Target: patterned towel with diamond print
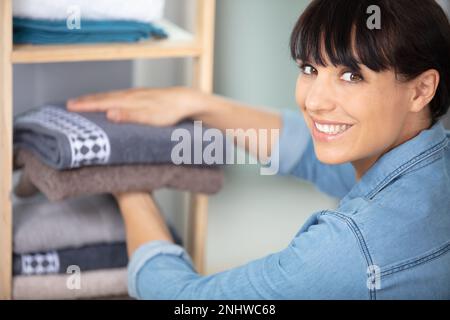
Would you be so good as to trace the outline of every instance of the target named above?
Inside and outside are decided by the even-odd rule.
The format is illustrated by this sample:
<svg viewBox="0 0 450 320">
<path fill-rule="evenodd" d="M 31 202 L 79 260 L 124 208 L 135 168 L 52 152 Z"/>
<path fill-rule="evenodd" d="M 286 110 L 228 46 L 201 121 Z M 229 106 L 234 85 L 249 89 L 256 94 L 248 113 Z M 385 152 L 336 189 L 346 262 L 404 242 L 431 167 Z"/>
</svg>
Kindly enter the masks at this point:
<svg viewBox="0 0 450 320">
<path fill-rule="evenodd" d="M 13 275 L 39 275 L 65 273 L 70 266 L 75 265 L 79 267 L 81 271 L 87 271 L 101 269 L 123 268 L 127 266 L 128 261 L 127 250 L 125 242 L 98 244 L 77 248 L 73 248 L 39 253 L 21 254 L 13 254 Z"/>
<path fill-rule="evenodd" d="M 19 254 L 13 253 L 13 275 L 38 275 L 67 273 L 69 267 L 75 265 L 79 267 L 81 271 L 89 271 L 103 269 L 110 269 L 127 267 L 128 261 L 127 247 L 125 242 L 116 242 L 112 243 L 99 243 L 76 248 L 68 248 L 36 253 Z M 183 242 L 181 238 L 173 226 L 169 223 L 168 227 L 175 243 L 182 246 Z"/>
<path fill-rule="evenodd" d="M 172 163 L 171 156 L 172 150 L 181 140 L 171 140 L 172 134 L 175 129 L 186 129 L 192 138 L 190 142 L 190 164 L 205 165 L 211 165 L 196 157 L 194 162 L 195 148 L 200 145 L 202 154 L 205 147 L 223 151 L 225 144 L 223 140 L 219 141 L 207 142 L 202 139 L 205 127 L 195 127 L 191 121 L 185 121 L 174 126 L 164 127 L 158 127 L 136 124 L 120 124 L 111 122 L 106 118 L 105 113 L 96 112 L 92 113 L 79 113 L 69 112 L 62 106 L 43 106 L 29 111 L 17 116 L 14 121 L 14 146 L 28 149 L 38 155 L 43 162 L 56 169 L 61 170 L 96 165 Z M 223 164 L 223 157 L 218 162 Z"/>
</svg>

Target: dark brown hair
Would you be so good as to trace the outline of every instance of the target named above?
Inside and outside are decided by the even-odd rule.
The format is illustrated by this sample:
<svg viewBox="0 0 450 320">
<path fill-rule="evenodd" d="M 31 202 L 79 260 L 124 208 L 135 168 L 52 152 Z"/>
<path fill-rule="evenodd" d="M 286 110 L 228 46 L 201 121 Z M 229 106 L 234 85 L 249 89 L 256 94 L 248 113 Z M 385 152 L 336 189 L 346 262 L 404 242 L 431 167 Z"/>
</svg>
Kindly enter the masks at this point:
<svg viewBox="0 0 450 320">
<path fill-rule="evenodd" d="M 346 66 L 352 70 L 359 71 L 358 64 L 362 64 L 374 71 L 379 72 L 386 70 L 392 70 L 404 80 L 408 81 L 431 69 L 437 70 L 440 75 L 440 82 L 436 93 L 430 105 L 433 124 L 448 111 L 450 103 L 450 24 L 448 18 L 442 8 L 433 0 L 314 0 L 301 15 L 292 33 L 290 44 L 292 59 L 312 62 L 323 66 L 327 65 L 323 53 L 334 66 Z M 374 5 L 379 6 L 381 15 L 381 29 L 369 29 L 367 22 L 371 14 L 367 13 L 368 7 Z"/>
</svg>

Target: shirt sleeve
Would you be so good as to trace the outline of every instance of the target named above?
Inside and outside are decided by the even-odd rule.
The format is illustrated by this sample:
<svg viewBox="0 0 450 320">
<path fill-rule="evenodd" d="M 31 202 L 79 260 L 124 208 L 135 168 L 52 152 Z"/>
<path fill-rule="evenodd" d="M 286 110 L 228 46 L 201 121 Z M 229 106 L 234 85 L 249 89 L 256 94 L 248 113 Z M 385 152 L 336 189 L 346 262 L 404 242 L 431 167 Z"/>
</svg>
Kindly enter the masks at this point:
<svg viewBox="0 0 450 320">
<path fill-rule="evenodd" d="M 316 156 L 312 139 L 308 128 L 301 114 L 290 110 L 286 110 L 282 112 L 282 127 L 279 141 L 274 146 L 270 161 L 271 165 L 279 168 L 279 175 L 291 175 L 311 182 L 320 190 L 333 197 L 342 198 L 349 192 L 356 182 L 355 171 L 350 163 L 335 165 L 331 165 L 325 164 L 319 161 Z"/>
<path fill-rule="evenodd" d="M 221 299 L 225 300 L 242 299 L 368 299 L 369 293 L 367 286 L 367 267 L 359 246 L 357 238 L 346 223 L 332 216 L 317 213 L 297 234 L 287 247 L 283 250 L 230 270 L 206 276 L 199 275 L 194 269 L 191 261 L 182 247 L 161 241 L 152 242 L 140 247 L 132 257 L 129 268 L 129 290 L 131 296 L 141 299 L 180 299 L 184 300 L 197 299 Z"/>
</svg>

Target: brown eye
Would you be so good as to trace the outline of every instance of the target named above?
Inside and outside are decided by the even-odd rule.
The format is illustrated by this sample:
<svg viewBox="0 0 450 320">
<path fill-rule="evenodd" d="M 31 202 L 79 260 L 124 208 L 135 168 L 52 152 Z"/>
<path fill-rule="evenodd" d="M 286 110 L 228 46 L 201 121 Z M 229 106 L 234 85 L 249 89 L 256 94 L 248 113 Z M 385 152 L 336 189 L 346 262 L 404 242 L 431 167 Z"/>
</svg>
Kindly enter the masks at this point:
<svg viewBox="0 0 450 320">
<path fill-rule="evenodd" d="M 364 79 L 360 74 L 353 72 L 345 72 L 341 77 L 342 80 L 349 82 L 359 82 L 364 80 Z"/>
<path fill-rule="evenodd" d="M 352 80 L 353 81 L 358 82 L 356 81 L 360 81 L 364 80 L 361 78 L 363 77 L 358 74 L 352 74 L 351 78 Z"/>
<path fill-rule="evenodd" d="M 301 72 L 307 75 L 312 75 L 317 73 L 317 70 L 313 67 L 312 66 L 307 64 L 304 64 L 300 66 L 300 68 Z"/>
</svg>

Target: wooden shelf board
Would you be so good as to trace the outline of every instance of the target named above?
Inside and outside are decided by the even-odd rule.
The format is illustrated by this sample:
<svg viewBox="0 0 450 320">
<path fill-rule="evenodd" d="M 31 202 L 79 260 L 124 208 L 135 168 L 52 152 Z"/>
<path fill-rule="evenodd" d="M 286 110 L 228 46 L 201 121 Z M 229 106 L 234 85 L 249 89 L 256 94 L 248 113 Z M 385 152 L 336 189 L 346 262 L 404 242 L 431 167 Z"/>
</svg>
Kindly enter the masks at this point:
<svg viewBox="0 0 450 320">
<path fill-rule="evenodd" d="M 160 20 L 156 25 L 163 27 L 170 36 L 165 40 L 152 39 L 134 43 L 75 44 L 65 45 L 14 45 L 12 55 L 12 62 L 17 64 L 20 63 L 40 63 L 63 62 L 86 61 L 124 60 L 144 58 L 194 57 L 199 56 L 202 51 L 200 44 L 193 35 L 170 22 L 165 20 Z"/>
</svg>

